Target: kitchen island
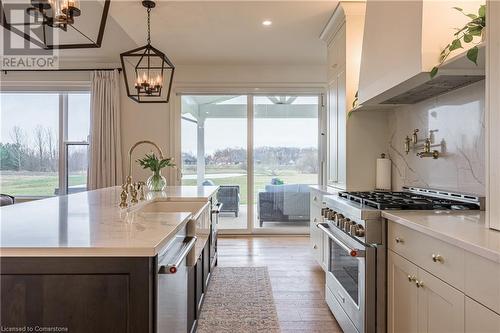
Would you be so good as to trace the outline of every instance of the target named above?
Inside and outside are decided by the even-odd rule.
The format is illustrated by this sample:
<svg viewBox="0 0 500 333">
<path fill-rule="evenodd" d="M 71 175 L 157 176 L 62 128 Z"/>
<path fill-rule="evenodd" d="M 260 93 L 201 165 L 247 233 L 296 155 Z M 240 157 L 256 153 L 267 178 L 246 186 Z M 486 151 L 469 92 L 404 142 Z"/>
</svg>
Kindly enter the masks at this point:
<svg viewBox="0 0 500 333">
<path fill-rule="evenodd" d="M 28 331 L 32 328 L 51 328 L 55 331 L 84 332 L 158 332 L 158 322 L 169 316 L 159 314 L 160 291 L 165 288 L 160 262 L 165 250 L 179 235 L 191 238 L 197 243 L 192 252 L 185 273 L 186 300 L 188 310 L 186 332 L 193 327 L 216 255 L 216 234 L 212 211 L 216 203 L 217 187 L 173 186 L 162 192 L 148 192 L 144 200 L 125 209 L 119 208 L 121 187 L 115 187 L 34 201 L 0 208 L 1 272 L 1 327 Z M 178 309 L 171 308 L 172 313 L 177 313 Z"/>
</svg>

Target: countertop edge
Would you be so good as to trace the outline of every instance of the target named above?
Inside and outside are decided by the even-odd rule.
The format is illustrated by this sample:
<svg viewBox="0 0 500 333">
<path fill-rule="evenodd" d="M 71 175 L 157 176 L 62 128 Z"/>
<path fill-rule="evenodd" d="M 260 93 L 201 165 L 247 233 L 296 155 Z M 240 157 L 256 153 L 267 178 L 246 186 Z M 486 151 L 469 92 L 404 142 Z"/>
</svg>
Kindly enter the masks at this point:
<svg viewBox="0 0 500 333">
<path fill-rule="evenodd" d="M 440 231 L 422 225 L 418 223 L 402 217 L 398 216 L 386 211 L 382 211 L 382 217 L 394 222 L 405 226 L 409 228 L 427 235 L 431 237 L 436 238 L 450 244 L 461 248 L 476 255 L 480 256 L 500 264 L 500 253 L 469 242 Z"/>
<path fill-rule="evenodd" d="M 0 248 L 0 258 L 7 257 L 154 257 L 161 252 L 161 251 L 178 231 L 184 227 L 193 218 L 191 213 L 185 212 L 186 216 L 182 221 L 178 223 L 176 227 L 172 231 L 165 235 L 162 240 L 152 247 L 138 247 L 134 248 L 128 247 L 49 247 L 6 247 Z"/>
</svg>

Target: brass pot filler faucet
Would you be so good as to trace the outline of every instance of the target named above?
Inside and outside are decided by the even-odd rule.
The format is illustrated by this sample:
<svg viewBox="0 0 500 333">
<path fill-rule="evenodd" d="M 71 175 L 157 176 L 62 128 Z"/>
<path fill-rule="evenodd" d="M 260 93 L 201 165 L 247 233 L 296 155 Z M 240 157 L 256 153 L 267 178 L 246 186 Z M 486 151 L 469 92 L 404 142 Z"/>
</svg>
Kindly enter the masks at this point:
<svg viewBox="0 0 500 333">
<path fill-rule="evenodd" d="M 431 157 L 434 159 L 438 159 L 440 156 L 440 152 L 437 150 L 432 150 L 431 138 L 429 137 L 425 139 L 422 147 L 422 151 L 416 153 L 417 156 L 421 158 Z M 414 129 L 411 140 L 409 136 L 406 136 L 404 143 L 404 149 L 406 154 L 408 155 L 412 147 L 415 150 L 419 148 L 418 143 L 418 135 L 419 129 Z"/>
</svg>

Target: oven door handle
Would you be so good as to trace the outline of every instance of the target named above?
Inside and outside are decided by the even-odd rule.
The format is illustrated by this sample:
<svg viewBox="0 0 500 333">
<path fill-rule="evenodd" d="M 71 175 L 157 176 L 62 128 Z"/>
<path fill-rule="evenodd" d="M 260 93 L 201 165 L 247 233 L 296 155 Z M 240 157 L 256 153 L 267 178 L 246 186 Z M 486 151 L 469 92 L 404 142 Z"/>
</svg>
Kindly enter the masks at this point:
<svg viewBox="0 0 500 333">
<path fill-rule="evenodd" d="M 329 230 L 328 229 L 329 227 L 323 223 L 318 223 L 316 226 L 343 249 L 353 257 L 364 257 L 365 255 L 365 251 L 360 249 L 352 248 L 346 245 L 341 241 Z"/>
<path fill-rule="evenodd" d="M 180 266 L 182 262 L 187 256 L 196 243 L 197 238 L 198 237 L 195 236 L 191 237 L 189 241 L 184 243 L 179 255 L 178 256 L 173 262 L 159 267 L 158 274 L 175 274 Z"/>
</svg>

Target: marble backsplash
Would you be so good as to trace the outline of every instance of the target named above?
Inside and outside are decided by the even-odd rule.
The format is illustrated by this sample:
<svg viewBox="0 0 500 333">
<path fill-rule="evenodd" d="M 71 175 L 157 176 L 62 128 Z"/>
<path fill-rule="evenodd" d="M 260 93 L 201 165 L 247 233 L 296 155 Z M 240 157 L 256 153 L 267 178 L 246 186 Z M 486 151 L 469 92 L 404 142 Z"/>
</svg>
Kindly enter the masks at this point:
<svg viewBox="0 0 500 333">
<path fill-rule="evenodd" d="M 484 120 L 485 98 L 485 83 L 482 81 L 475 84 L 418 104 L 401 107 L 393 110 L 389 116 L 389 143 L 388 152 L 392 162 L 392 184 L 393 190 L 400 190 L 402 186 L 415 186 L 442 189 L 481 195 L 485 195 L 485 124 Z M 417 146 L 421 147 L 425 138 L 430 135 L 432 140 L 433 148 L 442 152 L 438 160 L 417 157 L 416 153 L 422 149 L 411 149 L 408 155 L 404 152 L 404 140 L 407 135 L 411 137 L 413 130 L 419 128 L 419 142 Z"/>
</svg>

